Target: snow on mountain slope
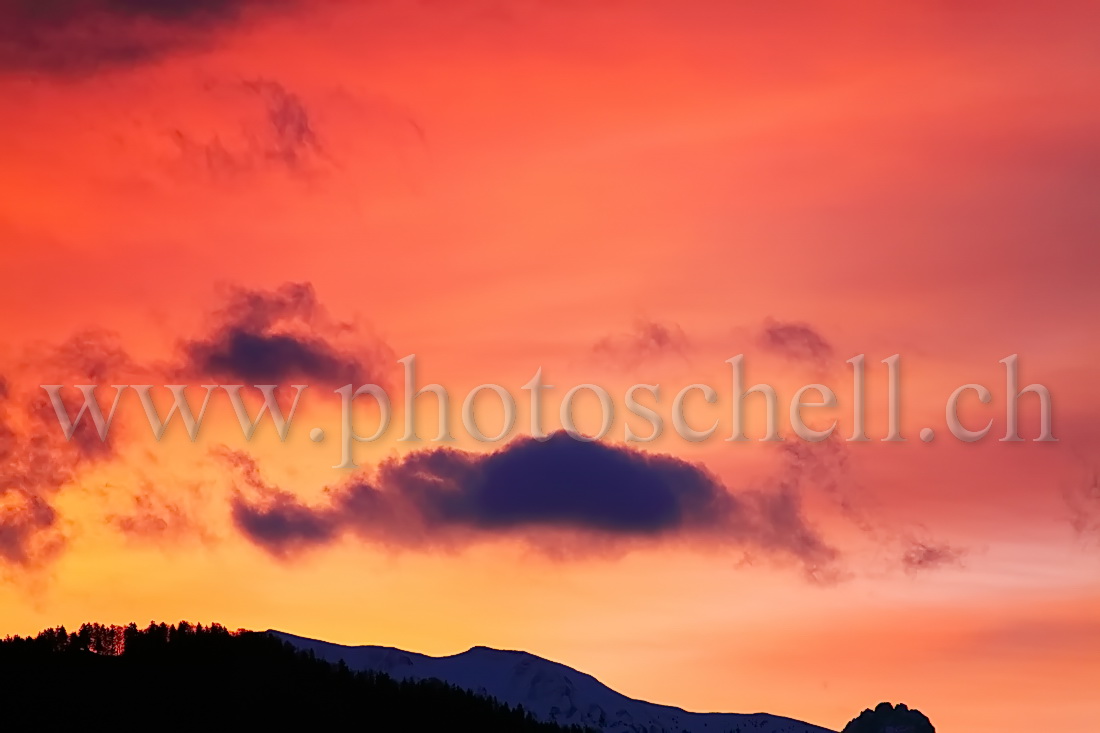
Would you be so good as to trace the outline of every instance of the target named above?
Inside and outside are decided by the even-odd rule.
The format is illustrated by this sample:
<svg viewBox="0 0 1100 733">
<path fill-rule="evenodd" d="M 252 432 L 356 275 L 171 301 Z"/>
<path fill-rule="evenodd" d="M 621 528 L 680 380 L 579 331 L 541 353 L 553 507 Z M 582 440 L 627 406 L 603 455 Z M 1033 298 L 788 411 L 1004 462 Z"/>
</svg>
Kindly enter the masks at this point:
<svg viewBox="0 0 1100 733">
<path fill-rule="evenodd" d="M 333 662 L 343 661 L 353 670 L 382 672 L 396 679 L 417 680 L 435 678 L 496 699 L 512 706 L 521 705 L 541 720 L 594 727 L 608 733 L 831 733 L 826 729 L 791 719 L 767 714 L 697 713 L 629 698 L 609 688 L 593 677 L 561 664 L 523 652 L 477 647 L 453 656 L 435 657 L 379 646 L 344 646 L 270 630 L 271 634 L 303 650 L 311 650 L 320 658 Z"/>
</svg>

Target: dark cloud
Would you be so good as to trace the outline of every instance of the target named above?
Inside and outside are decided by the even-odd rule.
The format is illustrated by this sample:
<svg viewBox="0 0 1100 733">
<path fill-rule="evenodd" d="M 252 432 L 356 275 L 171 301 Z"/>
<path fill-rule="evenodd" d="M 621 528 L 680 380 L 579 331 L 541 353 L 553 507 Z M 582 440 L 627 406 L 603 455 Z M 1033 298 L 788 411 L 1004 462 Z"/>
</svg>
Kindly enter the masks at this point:
<svg viewBox="0 0 1100 733">
<path fill-rule="evenodd" d="M 335 539 L 341 528 L 341 517 L 331 511 L 317 511 L 303 505 L 287 492 L 273 491 L 266 496 L 262 509 L 255 507 L 238 498 L 233 505 L 233 518 L 239 529 L 255 542 L 277 556 L 285 556 L 301 548 L 327 543 Z"/>
<path fill-rule="evenodd" d="M 0 70 L 27 71 L 76 76 L 91 74 L 109 68 L 146 63 L 178 50 L 203 47 L 214 33 L 240 22 L 250 11 L 289 5 L 289 0 L 42 0 L 0 0 Z"/>
<path fill-rule="evenodd" d="M 811 363 L 818 366 L 826 366 L 834 353 L 833 347 L 820 333 L 809 324 L 800 322 L 783 322 L 767 318 L 759 335 L 759 343 L 763 349 L 793 361 Z"/>
<path fill-rule="evenodd" d="M 901 560 L 902 566 L 906 572 L 912 573 L 927 570 L 935 569 L 946 566 L 961 564 L 965 553 L 962 549 L 945 544 L 928 541 L 910 540 L 904 550 Z"/>
<path fill-rule="evenodd" d="M 333 384 L 379 382 L 381 375 L 380 363 L 386 347 L 369 339 L 363 339 L 353 348 L 335 344 L 350 330 L 347 325 L 330 322 L 318 302 L 312 286 L 307 283 L 287 283 L 271 291 L 234 289 L 229 292 L 224 305 L 215 314 L 212 332 L 208 337 L 187 341 L 181 346 L 186 360 L 181 370 L 190 375 L 236 382 L 286 384 L 290 379 L 303 378 Z"/>
<path fill-rule="evenodd" d="M 342 530 L 341 519 L 335 510 L 313 509 L 302 504 L 296 497 L 269 484 L 261 478 L 257 465 L 246 453 L 226 450 L 221 452 L 221 457 L 236 470 L 252 499 L 247 499 L 239 489 L 231 502 L 233 522 L 248 538 L 275 556 L 285 557 L 309 547 L 328 543 L 336 539 Z M 356 489 L 352 486 L 349 493 Z"/>
<path fill-rule="evenodd" d="M 616 534 L 654 534 L 677 529 L 703 528 L 714 522 L 723 522 L 738 511 L 736 501 L 724 491 L 717 479 L 696 466 L 672 457 L 640 452 L 575 440 L 560 432 L 545 442 L 524 439 L 487 457 L 450 450 L 416 454 L 401 462 L 386 465 L 381 480 L 410 498 L 430 524 L 453 524 L 491 530 L 537 525 L 573 526 Z"/>
<path fill-rule="evenodd" d="M 372 477 L 358 477 L 329 491 L 326 504 L 308 507 L 292 494 L 264 483 L 252 461 L 237 453 L 229 456 L 243 476 L 231 506 L 234 523 L 250 540 L 275 555 L 284 557 L 306 547 L 327 544 L 347 532 L 372 541 L 405 546 L 454 545 L 493 535 L 544 536 L 546 532 L 608 540 L 650 540 L 686 536 L 799 561 L 811 576 L 823 578 L 839 555 L 807 523 L 802 513 L 798 476 L 790 475 L 768 490 L 729 491 L 718 478 L 700 466 L 671 456 L 576 440 L 561 431 L 543 442 L 524 437 L 493 453 L 478 454 L 449 449 L 424 451 L 384 462 Z"/>
<path fill-rule="evenodd" d="M 686 335 L 679 325 L 673 324 L 667 325 L 648 320 L 638 320 L 629 332 L 601 338 L 592 348 L 596 355 L 633 366 L 645 360 L 661 358 L 668 355 L 685 356 L 689 348 L 689 342 Z"/>
</svg>

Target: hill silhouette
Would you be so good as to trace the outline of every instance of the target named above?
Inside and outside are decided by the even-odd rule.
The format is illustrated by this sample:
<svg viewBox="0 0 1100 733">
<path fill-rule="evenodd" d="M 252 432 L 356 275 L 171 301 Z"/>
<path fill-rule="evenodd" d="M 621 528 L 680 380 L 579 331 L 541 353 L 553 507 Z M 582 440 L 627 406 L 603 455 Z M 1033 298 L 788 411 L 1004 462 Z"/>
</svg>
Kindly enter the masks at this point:
<svg viewBox="0 0 1100 733">
<path fill-rule="evenodd" d="M 873 710 L 867 709 L 845 726 L 842 733 L 935 733 L 935 729 L 927 717 L 917 710 L 908 708 L 903 702 L 894 707 L 889 702 L 882 702 Z"/>
<path fill-rule="evenodd" d="M 70 634 L 64 627 L 44 630 L 33 638 L 10 637 L 0 642 L 0 687 L 6 695 L 2 719 L 5 729 L 78 727 L 92 720 L 118 730 L 226 729 L 351 727 L 368 731 L 478 731 L 506 733 L 583 733 L 582 727 L 567 728 L 534 720 L 528 713 L 436 680 L 396 681 L 384 674 L 352 671 L 346 665 L 328 663 L 266 634 L 242 630 L 232 632 L 219 625 L 201 626 L 182 622 L 176 625 L 151 624 L 146 628 L 86 624 Z"/>
<path fill-rule="evenodd" d="M 836 733 L 825 728 L 785 717 L 763 713 L 699 713 L 631 698 L 609 687 L 593 676 L 563 664 L 527 652 L 478 646 L 457 654 L 436 657 L 395 648 L 375 645 L 347 646 L 271 630 L 270 634 L 333 663 L 345 662 L 353 670 L 384 673 L 401 680 L 438 679 L 512 705 L 521 705 L 537 719 L 562 725 L 575 725 L 597 729 L 606 733 Z"/>
</svg>

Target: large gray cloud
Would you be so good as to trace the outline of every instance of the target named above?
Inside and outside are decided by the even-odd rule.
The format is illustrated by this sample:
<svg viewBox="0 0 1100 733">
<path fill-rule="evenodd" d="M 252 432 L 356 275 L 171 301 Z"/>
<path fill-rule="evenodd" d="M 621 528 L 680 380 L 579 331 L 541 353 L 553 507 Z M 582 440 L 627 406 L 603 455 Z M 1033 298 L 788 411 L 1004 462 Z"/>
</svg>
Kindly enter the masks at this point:
<svg viewBox="0 0 1100 733">
<path fill-rule="evenodd" d="M 523 437 L 490 454 L 444 449 L 422 451 L 387 461 L 370 477 L 358 476 L 328 491 L 327 503 L 307 506 L 291 493 L 265 483 L 251 459 L 240 453 L 227 454 L 242 476 L 232 503 L 232 517 L 239 530 L 249 539 L 275 556 L 286 557 L 306 548 L 328 544 L 348 533 L 373 541 L 404 546 L 454 545 L 493 535 L 534 536 L 547 531 L 566 533 L 572 542 L 686 538 L 799 562 L 810 576 L 823 580 L 832 573 L 839 554 L 806 520 L 801 507 L 801 468 L 793 463 L 773 487 L 732 491 L 704 467 L 675 457 L 575 439 L 560 431 L 544 441 Z"/>
</svg>

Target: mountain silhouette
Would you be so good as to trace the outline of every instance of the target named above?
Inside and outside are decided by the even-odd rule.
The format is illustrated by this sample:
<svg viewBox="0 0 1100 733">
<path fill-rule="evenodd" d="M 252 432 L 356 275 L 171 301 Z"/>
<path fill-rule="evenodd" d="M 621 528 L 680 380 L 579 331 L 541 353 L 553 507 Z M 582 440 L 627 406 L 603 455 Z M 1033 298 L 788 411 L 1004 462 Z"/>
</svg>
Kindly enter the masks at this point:
<svg viewBox="0 0 1100 733">
<path fill-rule="evenodd" d="M 146 629 L 88 624 L 71 633 L 60 627 L 43 631 L 34 638 L 10 638 L 0 641 L 0 684 L 4 697 L 0 730 L 78 730 L 90 726 L 116 731 L 276 730 L 340 730 L 508 733 L 589 733 L 535 720 L 530 714 L 436 680 L 399 682 L 383 674 L 353 671 L 298 650 L 267 634 L 245 631 L 230 632 L 219 625 L 204 626 L 152 624 Z"/>
<path fill-rule="evenodd" d="M 392 731 L 476 731 L 488 733 L 834 733 L 816 725 L 765 713 L 696 713 L 631 698 L 618 693 L 588 674 L 529 653 L 478 646 L 453 656 L 435 657 L 383 646 L 345 646 L 274 631 L 229 630 L 217 624 L 204 627 L 183 622 L 174 625 L 152 623 L 146 628 L 85 624 L 72 633 L 61 627 L 46 629 L 33 638 L 10 637 L 0 640 L 0 687 L 6 694 L 0 721 L 5 729 L 56 729 L 82 726 L 92 719 L 115 730 L 276 729 L 359 729 Z M 903 704 L 882 703 L 849 722 L 842 733 L 935 733 L 927 717 Z"/>
<path fill-rule="evenodd" d="M 383 646 L 345 646 L 271 630 L 269 634 L 317 657 L 335 663 L 344 663 L 352 670 L 383 673 L 397 680 L 418 681 L 434 679 L 492 698 L 511 707 L 520 706 L 540 721 L 594 728 L 607 733 L 758 733 L 833 733 L 827 729 L 788 718 L 762 713 L 698 713 L 630 698 L 611 689 L 593 677 L 564 665 L 525 652 L 501 650 L 478 646 L 454 656 L 435 657 Z"/>
</svg>

